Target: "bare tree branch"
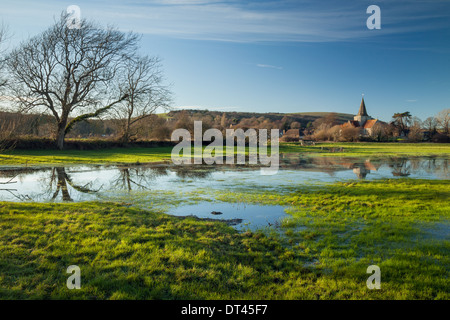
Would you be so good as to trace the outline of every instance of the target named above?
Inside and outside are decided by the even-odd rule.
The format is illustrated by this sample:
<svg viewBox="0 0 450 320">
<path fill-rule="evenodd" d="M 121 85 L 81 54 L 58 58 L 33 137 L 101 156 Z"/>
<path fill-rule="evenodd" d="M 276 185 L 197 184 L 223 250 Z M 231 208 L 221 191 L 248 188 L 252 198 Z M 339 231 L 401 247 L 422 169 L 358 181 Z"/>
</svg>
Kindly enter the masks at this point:
<svg viewBox="0 0 450 320">
<path fill-rule="evenodd" d="M 136 134 L 133 130 L 134 125 L 152 115 L 158 108 L 166 110 L 170 108 L 171 98 L 171 93 L 166 85 L 163 84 L 164 79 L 161 69 L 161 60 L 157 57 L 151 57 L 146 56 L 142 57 L 134 57 L 126 61 L 124 72 L 118 77 L 119 81 L 115 84 L 122 93 L 127 95 L 127 99 L 122 103 L 116 106 L 114 109 L 117 119 L 122 130 L 122 140 L 126 142 Z"/>
<path fill-rule="evenodd" d="M 9 54 L 6 65 L 12 79 L 8 85 L 10 95 L 14 97 L 18 108 L 23 111 L 35 109 L 52 114 L 56 120 L 57 132 L 57 146 L 62 150 L 65 136 L 76 122 L 97 116 L 107 111 L 114 105 L 124 99 L 124 94 L 110 88 L 123 69 L 123 61 L 130 60 L 136 50 L 139 37 L 133 33 L 126 34 L 110 27 L 103 29 L 92 22 L 82 19 L 79 29 L 69 29 L 66 25 L 67 13 L 62 13 L 60 18 L 48 29 L 42 33 L 24 42 Z M 76 115 L 75 119 L 69 122 L 69 117 Z"/>
</svg>

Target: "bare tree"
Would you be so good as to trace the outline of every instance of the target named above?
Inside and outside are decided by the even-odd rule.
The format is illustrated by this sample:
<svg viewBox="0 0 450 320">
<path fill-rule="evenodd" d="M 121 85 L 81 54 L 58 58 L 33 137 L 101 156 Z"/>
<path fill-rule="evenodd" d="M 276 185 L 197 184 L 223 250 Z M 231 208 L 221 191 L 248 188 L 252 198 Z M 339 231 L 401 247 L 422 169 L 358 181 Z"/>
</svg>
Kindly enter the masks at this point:
<svg viewBox="0 0 450 320">
<path fill-rule="evenodd" d="M 135 57 L 126 61 L 124 73 L 119 77 L 118 88 L 122 95 L 128 97 L 121 103 L 116 105 L 114 108 L 116 116 L 122 131 L 121 141 L 128 142 L 136 133 L 135 127 L 138 123 L 152 115 L 157 109 L 161 109 L 165 110 L 169 109 L 171 98 L 171 93 L 168 88 L 163 83 L 164 80 L 161 68 L 161 60 L 157 57 Z"/>
<path fill-rule="evenodd" d="M 5 60 L 4 60 L 1 47 L 2 43 L 3 42 L 4 42 L 6 31 L 5 27 L 2 25 L 0 25 L 0 91 L 4 85 L 5 87 L 6 81 L 4 77 L 3 79 L 3 75 L 2 73 Z M 6 131 L 6 124 L 3 123 L 3 119 L 0 119 L 0 152 L 4 150 L 5 148 L 5 142 L 6 138 L 5 133 L 10 131 Z M 0 96 L 1 94 L 1 90 L 0 92 Z"/>
<path fill-rule="evenodd" d="M 358 140 L 360 136 L 360 128 L 358 127 L 345 127 L 341 129 L 340 134 L 338 137 L 338 140 L 343 141 L 348 141 L 352 142 L 354 141 L 358 141 Z"/>
<path fill-rule="evenodd" d="M 436 116 L 436 119 L 444 134 L 449 134 L 450 130 L 449 131 L 450 121 L 450 108 L 440 111 Z"/>
<path fill-rule="evenodd" d="M 434 117 L 429 117 L 425 119 L 422 124 L 423 128 L 428 131 L 429 135 L 431 136 L 436 133 L 437 123 L 436 118 Z"/>
<path fill-rule="evenodd" d="M 42 33 L 24 42 L 8 55 L 7 67 L 11 80 L 8 87 L 22 111 L 28 111 L 32 109 L 38 109 L 48 112 L 54 116 L 57 128 L 56 141 L 59 149 L 63 149 L 65 137 L 75 123 L 103 114 L 116 104 L 128 97 L 110 89 L 113 83 L 123 66 L 123 61 L 129 59 L 137 48 L 138 36 L 132 33 L 125 34 L 111 27 L 104 29 L 100 28 L 95 24 L 86 20 L 81 20 L 79 28 L 68 28 L 66 22 L 68 17 L 67 13 L 62 13 L 60 19 L 55 21 L 54 25 Z"/>
<path fill-rule="evenodd" d="M 417 142 L 422 140 L 423 139 L 423 135 L 422 130 L 423 122 L 417 117 L 412 117 L 411 122 L 410 129 L 409 127 L 408 137 L 409 141 L 413 142 Z"/>
<path fill-rule="evenodd" d="M 7 31 L 6 27 L 4 25 L 0 25 L 0 89 L 5 86 L 6 82 L 6 78 L 3 75 L 3 68 L 5 63 L 5 59 L 3 54 L 2 43 L 4 43 L 6 37 Z"/>
</svg>

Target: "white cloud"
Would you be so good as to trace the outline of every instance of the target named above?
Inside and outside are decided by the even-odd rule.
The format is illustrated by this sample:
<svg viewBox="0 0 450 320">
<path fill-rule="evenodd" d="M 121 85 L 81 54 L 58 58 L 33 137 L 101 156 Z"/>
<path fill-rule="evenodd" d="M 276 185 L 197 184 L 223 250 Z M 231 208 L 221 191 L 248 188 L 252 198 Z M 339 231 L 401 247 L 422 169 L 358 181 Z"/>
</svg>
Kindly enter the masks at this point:
<svg viewBox="0 0 450 320">
<path fill-rule="evenodd" d="M 441 1 L 378 1 L 381 8 L 382 30 L 367 30 L 366 21 L 369 15 L 365 12 L 368 5 L 359 2 L 330 0 L 322 2 L 301 0 L 264 1 L 204 0 L 155 0 L 151 1 L 135 0 L 131 1 L 79 0 L 77 4 L 81 9 L 82 16 L 114 24 L 125 30 L 132 30 L 140 33 L 189 39 L 230 41 L 237 42 L 280 41 L 297 42 L 317 42 L 346 41 L 390 34 L 424 31 L 435 28 L 449 28 L 448 19 L 450 19 L 450 3 Z M 29 24 L 31 19 L 42 19 L 40 23 L 47 26 L 49 16 L 58 14 L 65 7 L 60 2 L 50 0 L 43 5 L 29 0 L 18 6 L 17 1 L 2 0 L 2 16 L 15 16 L 22 20 L 26 18 Z"/>
<path fill-rule="evenodd" d="M 258 64 L 255 66 L 262 68 L 266 68 L 279 69 L 279 70 L 283 69 L 282 67 L 270 65 L 264 64 Z"/>
<path fill-rule="evenodd" d="M 195 106 L 175 106 L 174 109 L 181 110 L 203 110 L 218 111 L 233 110 L 237 110 L 240 108 L 231 106 L 227 107 L 213 107 Z"/>
<path fill-rule="evenodd" d="M 420 4 L 413 5 L 409 2 L 389 3 L 382 5 L 382 29 L 377 31 L 368 30 L 366 26 L 366 20 L 368 16 L 365 11 L 366 6 L 352 2 L 336 2 L 330 1 L 319 4 L 304 1 L 294 5 L 288 1 L 281 1 L 277 4 L 257 1 L 249 3 L 199 0 L 194 1 L 176 0 L 160 0 L 158 5 L 145 4 L 141 3 L 135 6 L 118 6 L 116 11 L 124 15 L 130 14 L 130 19 L 136 31 L 149 34 L 160 34 L 184 38 L 243 42 L 260 41 L 289 41 L 316 42 L 339 41 L 373 37 L 375 35 L 421 31 L 431 28 L 439 27 L 438 18 L 450 17 L 450 10 L 446 13 L 438 13 Z M 141 22 L 136 16 L 136 11 L 142 15 Z"/>
</svg>

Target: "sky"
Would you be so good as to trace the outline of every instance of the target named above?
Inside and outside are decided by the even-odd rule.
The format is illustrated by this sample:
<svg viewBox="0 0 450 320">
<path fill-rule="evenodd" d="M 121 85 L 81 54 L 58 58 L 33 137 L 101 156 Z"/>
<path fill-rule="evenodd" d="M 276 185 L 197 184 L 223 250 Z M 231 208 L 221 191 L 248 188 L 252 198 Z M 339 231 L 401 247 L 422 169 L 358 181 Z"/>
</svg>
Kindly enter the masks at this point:
<svg viewBox="0 0 450 320">
<path fill-rule="evenodd" d="M 119 1 L 93 0 L 84 1 L 28 0 L 0 0 L 0 22 L 7 26 L 10 34 L 7 49 L 47 29 L 67 6 L 78 5 L 81 17 L 96 21 L 105 26 L 112 25 L 124 31 L 132 31 L 142 34 L 140 52 L 144 54 L 161 58 L 166 79 L 174 94 L 173 108 L 189 108 L 225 111 L 263 112 L 338 112 L 356 114 L 363 94 L 369 115 L 388 122 L 394 113 L 407 111 L 423 120 L 450 106 L 450 0 L 407 1 L 324 0 L 320 1 L 292 0 L 280 1 L 190 0 Z M 373 13 L 366 10 L 371 4 L 380 7 L 381 29 L 369 29 L 366 23 Z"/>
</svg>

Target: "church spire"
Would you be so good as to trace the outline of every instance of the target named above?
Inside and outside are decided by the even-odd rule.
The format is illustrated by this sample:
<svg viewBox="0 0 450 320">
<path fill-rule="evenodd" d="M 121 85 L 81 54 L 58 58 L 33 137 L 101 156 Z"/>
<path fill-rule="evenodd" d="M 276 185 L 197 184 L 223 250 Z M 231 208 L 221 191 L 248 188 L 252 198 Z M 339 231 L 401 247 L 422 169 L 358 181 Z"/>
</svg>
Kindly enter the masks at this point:
<svg viewBox="0 0 450 320">
<path fill-rule="evenodd" d="M 359 110 L 359 111 L 357 115 L 358 116 L 368 116 L 365 105 L 364 99 L 364 95 L 363 95 Z"/>
</svg>

